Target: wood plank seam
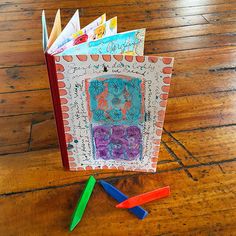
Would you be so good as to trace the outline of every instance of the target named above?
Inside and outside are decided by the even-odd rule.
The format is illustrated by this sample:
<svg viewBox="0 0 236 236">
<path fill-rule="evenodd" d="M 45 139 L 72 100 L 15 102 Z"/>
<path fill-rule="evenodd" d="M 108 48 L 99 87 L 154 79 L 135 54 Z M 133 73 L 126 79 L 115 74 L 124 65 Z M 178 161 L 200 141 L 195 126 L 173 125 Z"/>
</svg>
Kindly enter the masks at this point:
<svg viewBox="0 0 236 236">
<path fill-rule="evenodd" d="M 228 89 L 226 90 L 221 90 L 217 91 L 219 90 L 215 91 L 203 92 L 191 94 L 182 95 L 178 95 L 172 96 L 171 93 L 168 99 L 179 98 L 186 97 L 201 95 L 216 94 L 220 93 L 235 92 L 236 90 L 236 89 Z"/>
<path fill-rule="evenodd" d="M 163 129 L 165 132 L 171 139 L 172 140 L 183 149 L 187 152 L 190 157 L 198 163 L 201 163 L 187 148 L 176 138 L 170 133 L 172 132 L 168 132 L 164 127 Z"/>
<path fill-rule="evenodd" d="M 174 159 L 175 160 L 179 163 L 180 167 L 182 167 L 182 168 L 188 177 L 194 181 L 197 181 L 197 179 L 192 176 L 192 175 L 185 166 L 181 160 L 169 146 L 162 140 L 162 142 L 161 142 L 164 146 L 167 151 Z"/>
<path fill-rule="evenodd" d="M 145 3 L 140 2 L 138 3 L 131 3 L 113 4 L 109 4 L 110 7 L 118 7 L 116 6 L 122 7 L 126 6 L 131 7 L 138 4 L 140 6 L 144 6 L 146 7 L 153 4 L 154 3 L 149 2 Z M 209 2 L 206 4 L 202 3 L 194 5 L 187 5 L 187 7 L 192 7 L 190 8 L 197 7 L 205 7 L 212 6 L 217 5 L 215 6 L 224 5 L 225 3 L 225 2 L 214 4 L 209 4 Z M 175 6 L 175 7 L 170 5 L 166 7 L 165 8 L 163 4 L 162 6 L 161 4 L 162 8 L 160 7 L 161 10 L 165 10 L 169 9 L 169 10 L 186 8 L 186 6 Z M 2 4 L 2 6 L 4 5 L 10 7 L 12 4 L 13 6 L 16 5 L 16 6 L 20 5 L 21 9 L 25 11 L 27 11 L 27 8 L 24 8 L 24 5 L 29 5 L 31 4 L 26 3 L 22 3 L 17 5 L 13 3 L 10 3 L 6 4 Z M 100 4 L 96 5 L 96 8 L 103 7 L 104 7 L 104 4 L 98 5 Z M 89 6 L 82 6 L 81 10 L 82 9 L 92 8 Z M 8 11 L 5 9 L 4 9 L 6 13 L 11 12 L 18 12 L 13 10 Z M 65 6 L 64 5 L 63 9 L 71 9 L 71 7 Z M 50 10 L 54 9 L 55 8 L 50 8 Z M 31 5 L 31 10 L 32 8 L 32 3 Z M 178 1 L 177 1 L 175 2 L 180 2 Z"/>
<path fill-rule="evenodd" d="M 236 66 L 232 66 L 234 67 L 220 67 L 212 69 L 209 69 L 209 72 L 213 72 L 226 71 L 231 70 L 236 71 Z"/>
<path fill-rule="evenodd" d="M 198 179 L 193 177 L 191 173 L 188 171 L 194 168 L 198 168 L 206 166 L 219 166 L 220 164 L 227 163 L 235 162 L 236 158 L 232 158 L 232 159 L 218 161 L 191 165 L 182 167 L 174 168 L 167 170 L 161 170 L 156 173 L 156 174 L 160 173 L 164 173 L 178 171 L 182 171 L 182 170 L 186 173 L 185 169 L 189 172 L 190 176 L 186 175 L 191 179 L 195 181 L 198 181 Z M 85 184 L 87 182 L 85 181 L 78 181 L 71 183 L 67 184 L 52 186 L 47 186 L 40 188 L 30 189 L 22 191 L 3 193 L 0 194 L 0 198 L 4 198 L 9 197 L 13 195 L 17 195 L 34 192 L 47 190 L 51 189 L 55 189 L 77 185 Z M 134 173 L 136 174 L 112 177 L 102 178 L 103 179 L 114 183 L 116 181 L 130 177 L 140 176 L 155 175 L 155 173 Z M 92 175 L 96 177 L 96 172 Z M 100 175 L 103 173 L 99 173 Z M 112 173 L 113 172 L 109 173 L 112 174 Z M 89 176 L 91 175 L 86 175 Z"/>
<path fill-rule="evenodd" d="M 172 134 L 177 133 L 187 132 L 196 131 L 201 131 L 211 129 L 221 128 L 225 127 L 236 126 L 236 123 L 232 123 L 230 124 L 226 124 L 211 126 L 202 127 L 190 129 L 188 130 L 189 129 L 183 130 L 171 131 Z"/>
<path fill-rule="evenodd" d="M 49 91 L 49 88 L 39 88 L 41 89 L 37 89 L 23 90 L 18 91 L 6 92 L 0 92 L 0 94 L 11 94 L 16 93 L 27 92 L 42 91 Z"/>
</svg>

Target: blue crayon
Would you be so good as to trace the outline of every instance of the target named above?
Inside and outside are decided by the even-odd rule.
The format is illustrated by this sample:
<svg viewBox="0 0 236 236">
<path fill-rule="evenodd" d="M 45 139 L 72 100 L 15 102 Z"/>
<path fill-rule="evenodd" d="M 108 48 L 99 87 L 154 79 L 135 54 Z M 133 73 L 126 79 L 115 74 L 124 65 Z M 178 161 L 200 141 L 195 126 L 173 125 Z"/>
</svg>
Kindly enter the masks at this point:
<svg viewBox="0 0 236 236">
<path fill-rule="evenodd" d="M 101 180 L 99 182 L 107 193 L 112 197 L 119 202 L 122 202 L 124 201 L 129 198 L 125 195 L 123 193 L 113 186 L 105 181 Z M 140 206 L 136 206 L 136 207 L 128 209 L 128 210 L 134 214 L 140 219 L 144 219 L 148 214 L 148 212 L 141 207 Z"/>
</svg>

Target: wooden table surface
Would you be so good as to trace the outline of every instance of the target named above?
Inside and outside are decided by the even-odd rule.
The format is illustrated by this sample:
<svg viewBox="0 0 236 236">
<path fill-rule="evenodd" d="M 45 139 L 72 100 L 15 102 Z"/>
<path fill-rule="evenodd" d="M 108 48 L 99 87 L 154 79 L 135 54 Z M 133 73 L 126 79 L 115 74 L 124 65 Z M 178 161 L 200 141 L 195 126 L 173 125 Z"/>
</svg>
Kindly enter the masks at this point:
<svg viewBox="0 0 236 236">
<path fill-rule="evenodd" d="M 136 235 L 236 235 L 236 113 L 236 0 L 115 0 L 79 0 L 8 0 L 0 2 L 0 151 L 0 235 L 69 235 L 68 227 L 73 209 L 89 175 L 93 174 L 98 179 L 105 179 L 130 196 L 167 185 L 171 186 L 171 197 L 144 205 L 149 214 L 142 222 L 125 210 L 116 209 L 114 200 L 107 196 L 97 183 L 83 219 L 71 235 Z M 65 172 L 62 168 L 59 154 L 48 81 L 41 45 L 41 25 L 40 18 L 41 10 L 45 9 L 50 27 L 57 8 L 61 8 L 62 22 L 66 23 L 76 8 L 80 9 L 82 27 L 106 11 L 108 17 L 118 16 L 118 32 L 144 27 L 147 29 L 145 54 L 175 56 L 174 71 L 161 146 L 157 174 L 103 170 L 80 172 Z"/>
</svg>

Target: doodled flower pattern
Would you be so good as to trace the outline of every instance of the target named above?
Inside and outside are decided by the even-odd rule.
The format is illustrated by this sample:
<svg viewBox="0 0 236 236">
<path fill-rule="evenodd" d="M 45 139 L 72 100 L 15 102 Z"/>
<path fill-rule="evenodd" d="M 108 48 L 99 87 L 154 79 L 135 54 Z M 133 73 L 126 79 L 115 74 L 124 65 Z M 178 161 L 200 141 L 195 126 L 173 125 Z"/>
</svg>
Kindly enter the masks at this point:
<svg viewBox="0 0 236 236">
<path fill-rule="evenodd" d="M 111 78 L 107 78 L 95 79 L 89 82 L 88 93 L 89 91 L 90 109 L 92 120 L 92 122 L 112 123 L 117 122 L 121 123 L 130 122 L 139 122 L 143 117 L 141 113 L 142 103 L 141 80 L 137 78 L 127 79 L 113 77 Z M 100 110 L 104 111 L 103 115 Z"/>
<path fill-rule="evenodd" d="M 109 114 L 112 120 L 114 121 L 118 121 L 122 119 L 122 114 L 121 110 L 117 109 L 114 109 L 110 110 Z"/>
<path fill-rule="evenodd" d="M 109 81 L 108 82 L 108 91 L 114 95 L 117 96 L 121 95 L 121 94 L 124 90 L 124 85 L 125 85 L 123 80 L 119 79 L 113 79 Z"/>
<path fill-rule="evenodd" d="M 141 132 L 140 127 L 136 126 L 126 126 L 122 125 L 118 126 L 93 126 L 93 135 L 95 150 L 95 159 L 114 160 L 125 160 L 129 161 L 134 160 L 140 158 L 142 151 L 142 143 Z"/>
<path fill-rule="evenodd" d="M 96 96 L 101 93 L 102 93 L 103 89 L 104 91 L 104 86 L 102 82 L 103 81 L 95 80 L 90 82 L 89 91 L 92 96 Z"/>
<path fill-rule="evenodd" d="M 104 120 L 105 118 L 104 111 L 102 110 L 100 110 L 96 109 L 98 110 L 94 110 L 93 115 L 93 119 L 98 122 Z"/>
<path fill-rule="evenodd" d="M 126 115 L 127 119 L 127 120 L 132 121 L 133 120 L 137 120 L 139 118 L 140 112 L 138 108 L 134 107 L 133 107 L 128 110 Z"/>
</svg>

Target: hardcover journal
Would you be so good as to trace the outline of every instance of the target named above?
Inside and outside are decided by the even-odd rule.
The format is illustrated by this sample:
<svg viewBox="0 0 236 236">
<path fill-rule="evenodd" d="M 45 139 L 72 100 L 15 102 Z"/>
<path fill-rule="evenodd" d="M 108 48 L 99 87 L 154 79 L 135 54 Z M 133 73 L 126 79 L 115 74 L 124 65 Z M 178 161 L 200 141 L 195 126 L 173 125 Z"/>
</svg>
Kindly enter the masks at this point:
<svg viewBox="0 0 236 236">
<path fill-rule="evenodd" d="M 61 28 L 60 13 L 58 9 L 50 36 L 48 38 L 46 21 L 44 11 L 42 15 L 43 47 L 47 65 L 56 123 L 63 164 L 65 168 L 74 171 L 93 169 L 116 169 L 149 172 L 155 172 L 156 168 L 165 113 L 171 77 L 173 62 L 173 58 L 167 57 L 143 56 L 145 35 L 145 29 L 139 29 L 127 32 L 117 33 L 117 17 L 107 20 L 104 14 L 85 27 L 80 27 L 78 10 L 62 31 Z"/>
</svg>

